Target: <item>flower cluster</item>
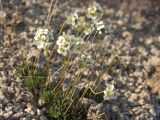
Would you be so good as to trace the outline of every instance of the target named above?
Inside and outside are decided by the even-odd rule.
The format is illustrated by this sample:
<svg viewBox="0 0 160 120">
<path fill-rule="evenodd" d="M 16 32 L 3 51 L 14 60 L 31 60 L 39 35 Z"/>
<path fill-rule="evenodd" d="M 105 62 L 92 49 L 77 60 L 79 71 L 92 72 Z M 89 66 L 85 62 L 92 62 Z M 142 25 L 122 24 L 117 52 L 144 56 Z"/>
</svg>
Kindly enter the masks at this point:
<svg viewBox="0 0 160 120">
<path fill-rule="evenodd" d="M 103 95 L 104 100 L 109 100 L 116 99 L 118 94 L 115 90 L 114 85 L 112 84 L 107 84 L 106 90 L 102 91 L 104 92 L 104 97 Z"/>
<path fill-rule="evenodd" d="M 104 26 L 103 21 L 101 21 L 95 24 L 96 28 L 100 35 L 101 34 L 105 32 L 105 24 Z"/>
<path fill-rule="evenodd" d="M 97 21 L 100 19 L 101 19 L 101 18 L 103 15 L 103 11 L 101 7 L 97 2 L 93 2 L 93 3 L 88 9 L 87 15 L 89 19 L 90 18 Z"/>
<path fill-rule="evenodd" d="M 44 29 L 40 28 L 41 29 L 38 29 L 34 38 L 35 39 L 35 43 L 37 46 L 37 48 L 41 49 L 49 46 L 49 40 L 54 38 L 53 37 L 53 36 L 51 32 L 50 33 L 48 29 Z"/>
<path fill-rule="evenodd" d="M 72 14 L 67 18 L 67 19 L 66 23 L 76 27 L 78 23 L 78 14 L 76 13 Z"/>
<path fill-rule="evenodd" d="M 83 32 L 85 35 L 85 36 L 90 34 L 95 30 L 97 30 L 99 34 L 105 33 L 106 31 L 105 24 L 104 26 L 103 21 L 97 22 L 102 18 L 103 14 L 103 11 L 100 5 L 96 2 L 92 2 L 87 11 L 87 18 L 91 19 L 93 21 L 88 20 L 92 23 L 85 22 L 87 21 L 86 16 L 82 18 L 82 21 L 80 16 L 80 18 L 79 18 L 77 13 L 75 13 L 71 14 L 68 18 L 67 16 L 67 20 L 66 23 L 71 25 L 75 27 L 80 26 L 84 27 L 83 28 Z"/>
<path fill-rule="evenodd" d="M 70 35 L 65 35 L 63 36 L 59 36 L 58 41 L 57 39 L 57 44 L 58 48 L 57 51 L 58 53 L 63 55 L 64 56 L 65 56 L 69 53 L 78 53 L 83 43 L 83 41 L 80 37 L 76 37 L 73 35 L 68 36 Z"/>
</svg>

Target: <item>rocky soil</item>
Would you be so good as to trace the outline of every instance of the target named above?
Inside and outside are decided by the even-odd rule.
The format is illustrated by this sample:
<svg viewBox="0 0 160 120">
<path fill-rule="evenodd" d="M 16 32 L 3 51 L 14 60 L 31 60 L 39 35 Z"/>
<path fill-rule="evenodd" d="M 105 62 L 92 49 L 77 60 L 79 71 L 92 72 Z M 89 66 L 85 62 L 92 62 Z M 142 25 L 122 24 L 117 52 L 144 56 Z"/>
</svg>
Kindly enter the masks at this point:
<svg viewBox="0 0 160 120">
<path fill-rule="evenodd" d="M 107 82 L 111 82 L 115 84 L 115 87 L 121 95 L 117 99 L 109 102 L 96 103 L 95 101 L 87 100 L 83 100 L 89 104 L 88 117 L 89 119 L 98 120 L 102 119 L 121 120 L 160 120 L 160 51 L 160 6 L 158 0 L 130 1 L 132 0 L 104 0 L 98 1 L 104 10 L 104 18 L 105 24 L 111 24 L 113 27 L 113 32 L 111 36 L 104 36 L 104 40 L 102 40 L 100 45 L 93 44 L 99 48 L 97 52 L 90 50 L 89 52 L 94 55 L 97 59 L 96 65 L 97 69 L 93 72 L 84 73 L 84 76 L 90 74 L 95 77 L 100 72 L 102 68 L 108 67 L 111 60 L 111 56 L 114 50 L 125 40 L 127 41 L 124 47 L 117 51 L 121 57 L 121 63 L 116 65 L 109 71 L 105 72 L 102 79 Z M 2 10 L 7 14 L 7 23 L 0 23 L 0 120 L 47 120 L 43 113 L 44 109 L 40 110 L 35 107 L 32 94 L 27 89 L 24 85 L 24 80 L 16 77 L 14 74 L 14 69 L 16 65 L 20 64 L 22 58 L 28 54 L 30 49 L 34 48 L 32 44 L 33 38 L 37 28 L 43 26 L 47 16 L 47 11 L 49 10 L 50 0 L 8 0 L 4 0 L 2 3 Z M 58 33 L 59 27 L 64 20 L 71 12 L 75 11 L 80 14 L 85 11 L 89 4 L 90 3 L 83 0 L 60 0 L 54 10 L 53 19 L 52 19 L 49 27 L 53 30 L 55 35 Z M 100 113 L 106 113 L 107 117 L 105 117 Z M 5 25 L 7 29 L 3 29 Z M 96 39 L 102 39 L 101 37 Z"/>
</svg>

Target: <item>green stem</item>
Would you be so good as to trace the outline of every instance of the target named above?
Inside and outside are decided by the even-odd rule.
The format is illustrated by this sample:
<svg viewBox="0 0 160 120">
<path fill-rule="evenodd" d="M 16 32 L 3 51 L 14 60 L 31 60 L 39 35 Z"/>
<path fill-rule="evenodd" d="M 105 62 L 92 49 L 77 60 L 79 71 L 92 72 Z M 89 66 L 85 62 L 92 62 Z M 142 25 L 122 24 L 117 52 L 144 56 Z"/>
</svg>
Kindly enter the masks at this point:
<svg viewBox="0 0 160 120">
<path fill-rule="evenodd" d="M 103 93 L 103 91 L 97 92 L 93 91 L 93 90 L 90 86 L 89 88 L 94 95 L 95 93 L 95 95 Z"/>
<path fill-rule="evenodd" d="M 48 49 L 46 47 L 45 52 L 46 50 L 46 56 L 47 66 L 46 66 L 48 77 L 47 76 L 46 88 L 49 87 L 50 83 L 50 75 L 51 77 L 49 68 L 50 64 L 50 59 Z"/>
<path fill-rule="evenodd" d="M 60 35 L 63 29 L 65 24 L 66 24 L 66 21 L 64 21 L 58 34 L 59 35 Z"/>
<path fill-rule="evenodd" d="M 78 32 L 77 30 L 76 36 L 78 36 L 82 27 L 87 15 L 87 12 L 86 12 L 84 17 L 83 18 L 82 25 L 78 28 Z"/>
</svg>

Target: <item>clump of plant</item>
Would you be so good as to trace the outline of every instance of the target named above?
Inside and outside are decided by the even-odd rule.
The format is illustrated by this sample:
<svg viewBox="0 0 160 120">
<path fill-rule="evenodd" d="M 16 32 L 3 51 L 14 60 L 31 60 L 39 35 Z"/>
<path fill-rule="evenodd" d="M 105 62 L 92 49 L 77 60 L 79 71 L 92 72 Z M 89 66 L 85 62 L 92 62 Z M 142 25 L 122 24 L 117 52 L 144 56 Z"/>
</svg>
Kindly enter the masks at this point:
<svg viewBox="0 0 160 120">
<path fill-rule="evenodd" d="M 79 99 L 80 97 L 74 93 L 73 92 L 72 96 L 70 90 L 66 91 L 63 91 L 62 88 L 53 89 L 55 88 L 53 84 L 53 86 L 46 85 L 47 80 L 47 76 L 45 76 L 45 73 L 44 69 L 40 68 L 36 68 L 36 66 L 32 65 L 30 65 L 27 69 L 24 64 L 22 64 L 15 69 L 17 69 L 16 74 L 21 77 L 25 77 L 26 75 L 27 79 L 26 78 L 25 83 L 26 85 L 33 94 L 33 95 L 37 95 L 34 97 L 37 99 L 35 99 L 38 104 L 37 103 L 37 107 L 45 107 L 47 108 L 47 112 L 46 114 L 50 117 L 48 117 L 49 119 L 66 120 L 72 119 L 73 120 L 80 120 L 84 118 L 85 116 L 85 110 L 84 106 L 79 103 Z M 75 105 L 78 105 L 76 109 L 75 106 Z"/>
<path fill-rule="evenodd" d="M 107 84 L 105 89 L 101 89 L 99 86 L 102 81 L 98 79 L 98 84 L 93 84 L 87 83 L 80 89 L 76 87 L 81 83 L 82 73 L 87 69 L 93 70 L 95 61 L 91 54 L 86 54 L 87 49 L 86 44 L 90 38 L 93 42 L 98 32 L 100 35 L 108 33 L 110 30 L 108 26 L 104 25 L 103 21 L 100 21 L 103 15 L 103 11 L 100 5 L 96 2 L 92 2 L 83 17 L 79 17 L 77 13 L 71 14 L 64 22 L 61 27 L 57 36 L 53 36 L 53 33 L 46 28 L 38 28 L 37 32 L 34 38 L 34 43 L 41 52 L 43 50 L 46 60 L 46 64 L 42 67 L 38 67 L 33 64 L 25 65 L 27 64 L 20 65 L 17 69 L 17 75 L 23 77 L 27 76 L 26 83 L 27 86 L 36 97 L 37 99 L 37 107 L 47 107 L 47 112 L 48 118 L 52 120 L 80 120 L 85 119 L 86 111 L 85 107 L 80 102 L 83 97 L 87 97 L 95 99 L 100 95 L 104 100 L 109 100 L 116 99 L 117 93 L 115 89 L 113 84 Z M 52 73 L 51 64 L 51 58 L 56 52 L 60 54 L 62 59 L 63 59 L 63 63 L 58 70 Z M 71 73 L 74 68 L 79 72 L 72 73 L 75 77 L 73 81 L 71 81 L 69 85 L 65 86 L 65 82 L 67 73 Z M 74 34 L 70 35 L 71 34 L 65 33 L 61 34 L 65 25 L 71 26 Z M 52 16 L 48 16 L 47 23 L 48 25 Z M 60 77 L 56 80 L 54 76 L 58 73 Z M 53 40 L 56 40 L 57 38 L 56 44 L 53 44 Z M 54 48 L 50 51 L 50 47 Z M 99 77 L 100 79 L 102 74 L 101 73 Z M 51 10 L 50 8 L 50 13 L 52 13 Z M 115 61 L 117 58 L 115 56 Z M 37 62 L 39 59 L 37 57 Z M 99 99 L 99 101 L 103 99 Z M 91 37 L 93 36 L 92 40 Z"/>
</svg>

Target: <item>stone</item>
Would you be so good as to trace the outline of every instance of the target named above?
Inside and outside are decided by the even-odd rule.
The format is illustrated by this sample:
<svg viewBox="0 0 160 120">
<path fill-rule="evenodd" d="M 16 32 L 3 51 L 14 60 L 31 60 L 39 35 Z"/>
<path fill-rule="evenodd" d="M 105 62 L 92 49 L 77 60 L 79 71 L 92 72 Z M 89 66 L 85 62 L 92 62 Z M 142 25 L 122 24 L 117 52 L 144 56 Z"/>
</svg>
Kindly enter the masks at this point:
<svg viewBox="0 0 160 120">
<path fill-rule="evenodd" d="M 149 111 L 152 116 L 154 116 L 156 114 L 154 109 L 152 107 Z"/>
<path fill-rule="evenodd" d="M 41 116 L 40 119 L 41 120 L 48 120 L 45 116 Z"/>
<path fill-rule="evenodd" d="M 144 99 L 141 99 L 137 102 L 141 105 L 144 105 L 145 103 Z"/>
<path fill-rule="evenodd" d="M 150 98 L 150 96 L 148 92 L 144 90 L 141 90 L 143 91 L 139 94 L 142 96 L 139 97 L 149 100 Z"/>
<path fill-rule="evenodd" d="M 37 114 L 41 116 L 42 114 L 43 116 L 43 111 L 39 109 L 37 109 Z"/>
<path fill-rule="evenodd" d="M 138 100 L 138 95 L 135 93 L 133 93 L 129 99 L 129 101 L 134 102 Z"/>
<path fill-rule="evenodd" d="M 117 25 L 121 26 L 125 23 L 121 20 L 118 20 L 117 23 Z"/>
<path fill-rule="evenodd" d="M 20 120 L 31 120 L 28 118 L 20 118 Z"/>
<path fill-rule="evenodd" d="M 35 113 L 35 109 L 30 102 L 29 104 L 28 102 L 27 107 L 24 111 L 31 114 L 32 115 L 36 114 Z"/>
<path fill-rule="evenodd" d="M 133 94 L 129 91 L 128 91 L 124 93 L 124 96 L 127 98 L 131 98 L 129 97 Z"/>
<path fill-rule="evenodd" d="M 118 10 L 116 14 L 117 17 L 122 17 L 124 14 L 125 13 L 121 10 Z"/>
<path fill-rule="evenodd" d="M 153 108 L 154 107 L 150 104 L 146 104 L 142 107 L 149 110 Z"/>
<path fill-rule="evenodd" d="M 141 84 L 135 91 L 135 93 L 140 93 L 142 88 Z"/>
<path fill-rule="evenodd" d="M 26 114 L 21 111 L 22 112 L 19 111 L 16 113 L 12 115 L 15 116 L 17 118 L 23 118 Z"/>
<path fill-rule="evenodd" d="M 86 105 L 87 109 L 90 105 L 96 105 L 97 103 L 97 102 L 91 99 L 85 98 L 84 97 L 81 101 L 82 105 L 83 103 L 85 107 Z"/>
<path fill-rule="evenodd" d="M 160 50 L 155 47 L 152 47 L 151 49 L 151 53 L 156 56 L 159 56 L 160 55 L 159 51 Z"/>
<path fill-rule="evenodd" d="M 97 105 L 95 104 L 91 105 L 88 110 L 87 117 L 87 119 L 96 120 L 109 120 L 109 113 L 107 107 L 104 107 L 106 106 L 102 103 L 98 104 Z"/>
<path fill-rule="evenodd" d="M 143 79 L 141 78 L 140 77 L 137 81 L 137 83 L 142 84 L 143 83 Z"/>
<path fill-rule="evenodd" d="M 12 116 L 13 112 L 11 111 L 9 111 L 3 114 L 3 116 L 7 119 Z"/>
<path fill-rule="evenodd" d="M 3 68 L 4 68 L 5 64 L 6 63 L 2 62 L 0 64 L 0 69 Z"/>
<path fill-rule="evenodd" d="M 102 77 L 103 80 L 108 81 L 112 79 L 112 76 L 108 75 L 110 74 L 104 73 Z"/>
<path fill-rule="evenodd" d="M 130 41 L 134 38 L 133 37 L 132 33 L 128 31 L 124 31 L 122 34 L 122 38 L 123 36 L 126 40 Z"/>
<path fill-rule="evenodd" d="M 132 108 L 132 111 L 137 115 L 141 114 L 142 112 L 142 108 L 140 107 L 136 107 Z"/>
</svg>

